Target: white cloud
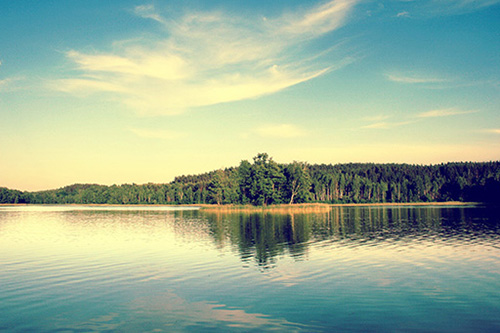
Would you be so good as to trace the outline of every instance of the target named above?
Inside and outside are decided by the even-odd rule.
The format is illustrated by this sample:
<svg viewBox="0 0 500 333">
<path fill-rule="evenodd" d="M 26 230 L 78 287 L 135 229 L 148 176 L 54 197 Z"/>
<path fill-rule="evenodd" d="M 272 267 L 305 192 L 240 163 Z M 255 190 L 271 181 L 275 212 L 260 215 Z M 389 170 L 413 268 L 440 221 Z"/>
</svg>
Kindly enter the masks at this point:
<svg viewBox="0 0 500 333">
<path fill-rule="evenodd" d="M 360 128 L 367 129 L 390 129 L 406 125 L 413 123 L 412 121 L 402 121 L 400 122 L 378 122 L 363 126 Z"/>
<path fill-rule="evenodd" d="M 482 80 L 475 78 L 463 79 L 458 77 L 444 78 L 439 76 L 412 72 L 406 73 L 394 72 L 390 73 L 384 74 L 387 80 L 398 83 L 418 86 L 419 87 L 429 89 L 450 89 L 467 87 L 485 85 L 494 85 L 498 83 L 491 80 Z"/>
<path fill-rule="evenodd" d="M 478 11 L 500 3 L 500 0 L 422 0 L 418 1 L 400 1 L 405 3 L 405 7 L 412 12 L 412 17 L 431 17 L 440 16 L 459 15 Z"/>
<path fill-rule="evenodd" d="M 469 114 L 479 112 L 476 110 L 466 110 L 466 111 L 455 108 L 449 108 L 445 109 L 438 109 L 422 112 L 412 117 L 405 117 L 406 121 L 404 118 L 400 121 L 386 121 L 391 117 L 384 115 L 379 115 L 368 117 L 361 118 L 364 121 L 372 122 L 370 124 L 359 127 L 362 129 L 379 129 L 381 130 L 390 129 L 415 123 L 419 121 L 422 121 L 427 118 L 445 117 L 465 114 Z"/>
<path fill-rule="evenodd" d="M 174 22 L 163 18 L 152 5 L 139 6 L 135 8 L 135 14 L 146 19 L 151 19 L 161 24 L 165 35 L 158 38 L 147 37 L 114 43 L 112 52 L 102 52 L 88 53 L 72 50 L 66 53 L 67 59 L 76 65 L 80 75 L 57 80 L 50 85 L 55 89 L 84 96 L 90 93 L 102 92 L 143 114 L 176 114 L 190 108 L 255 98 L 277 92 L 343 66 L 354 60 L 339 57 L 337 61 L 321 62 L 323 49 L 314 54 L 304 52 L 302 48 L 306 42 L 336 29 L 346 22 L 349 12 L 359 0 L 336 0 L 299 12 L 285 14 L 281 17 L 259 20 L 249 17 L 237 17 L 218 12 L 188 14 Z"/>
<path fill-rule="evenodd" d="M 413 74 L 385 74 L 386 78 L 391 81 L 400 83 L 411 84 L 417 84 L 436 83 L 440 83 L 446 82 L 450 81 L 445 79 L 434 77 L 424 76 Z"/>
<path fill-rule="evenodd" d="M 301 137 L 307 134 L 303 129 L 291 124 L 280 124 L 278 125 L 266 125 L 256 129 L 255 131 L 262 137 L 285 138 L 290 138 Z"/>
<path fill-rule="evenodd" d="M 407 11 L 402 11 L 404 12 L 400 12 L 395 16 L 398 17 L 409 17 L 409 12 Z"/>
<path fill-rule="evenodd" d="M 454 108 L 448 108 L 446 109 L 440 109 L 432 110 L 420 113 L 416 116 L 419 118 L 423 118 L 442 117 L 458 115 L 474 113 L 479 112 L 475 110 L 471 110 L 465 111 Z"/>
<path fill-rule="evenodd" d="M 380 122 L 389 118 L 391 117 L 387 115 L 373 115 L 375 116 L 371 116 L 363 117 L 362 119 L 363 121 L 376 122 Z"/>
<path fill-rule="evenodd" d="M 478 10 L 500 3 L 500 0 L 431 0 L 430 4 L 435 7 L 443 10 L 454 11 L 473 11 Z"/>
<path fill-rule="evenodd" d="M 374 129 L 381 130 L 390 129 L 398 127 L 407 125 L 415 122 L 415 120 L 390 121 L 387 120 L 392 117 L 388 115 L 379 114 L 381 115 L 377 115 L 364 117 L 361 119 L 364 121 L 370 122 L 370 124 L 359 127 L 362 129 Z"/>
<path fill-rule="evenodd" d="M 168 130 L 162 130 L 146 129 L 134 128 L 130 128 L 129 131 L 140 137 L 147 138 L 157 139 L 172 140 L 178 139 L 186 136 L 186 134 L 181 132 L 174 131 Z"/>
<path fill-rule="evenodd" d="M 0 80 L 0 91 L 5 91 L 3 92 L 10 91 L 15 91 L 21 88 L 18 83 L 24 79 L 20 77 L 10 77 L 12 78 L 7 78 Z"/>
<path fill-rule="evenodd" d="M 344 22 L 346 18 L 346 15 L 357 1 L 349 0 L 338 0 L 336 1 L 331 1 L 310 10 L 304 14 L 300 13 L 296 13 L 286 16 L 275 21 L 279 31 L 285 34 L 291 33 L 297 35 L 307 35 L 316 36 L 333 30 L 341 26 Z"/>
<path fill-rule="evenodd" d="M 438 109 L 422 112 L 412 117 L 405 117 L 400 121 L 386 121 L 391 117 L 384 115 L 379 115 L 368 117 L 361 118 L 364 121 L 372 122 L 370 124 L 360 127 L 363 129 L 390 129 L 406 125 L 412 124 L 425 119 L 428 118 L 445 117 L 458 115 L 469 114 L 479 112 L 476 110 L 462 110 L 455 108 L 448 108 L 446 109 Z"/>
<path fill-rule="evenodd" d="M 103 92 L 116 92 L 125 93 L 129 90 L 125 87 L 117 80 L 113 82 L 111 81 L 108 82 L 97 79 L 62 79 L 55 81 L 51 82 L 50 87 L 57 90 L 65 92 L 70 92 L 81 96 L 85 96 L 90 93 Z"/>
<path fill-rule="evenodd" d="M 154 6 L 151 4 L 147 5 L 140 5 L 136 7 L 135 6 L 134 12 L 139 16 L 145 18 L 152 19 L 161 23 L 166 23 L 166 22 L 160 15 L 156 13 Z"/>
<path fill-rule="evenodd" d="M 12 83 L 12 79 L 7 78 L 7 79 L 0 80 L 0 89 L 2 89 L 2 88 L 7 86 L 11 81 Z"/>
<path fill-rule="evenodd" d="M 189 72 L 186 62 L 180 57 L 174 54 L 156 53 L 149 52 L 146 54 L 144 50 L 134 49 L 128 49 L 124 56 L 109 55 L 105 54 L 99 55 L 87 55 L 74 51 L 67 52 L 67 57 L 74 61 L 82 71 L 86 71 L 100 73 L 108 73 L 117 75 L 133 77 L 155 78 L 169 81 L 182 79 L 187 77 Z"/>
</svg>

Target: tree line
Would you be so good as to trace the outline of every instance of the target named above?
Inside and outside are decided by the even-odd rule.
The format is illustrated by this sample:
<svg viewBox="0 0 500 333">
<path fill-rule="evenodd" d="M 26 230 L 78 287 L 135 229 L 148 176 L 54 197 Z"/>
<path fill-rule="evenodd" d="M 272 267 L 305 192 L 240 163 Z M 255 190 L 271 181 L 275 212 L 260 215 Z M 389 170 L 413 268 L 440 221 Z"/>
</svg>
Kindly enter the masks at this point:
<svg viewBox="0 0 500 333">
<path fill-rule="evenodd" d="M 252 162 L 244 160 L 237 166 L 197 175 L 178 176 L 171 183 L 159 184 L 128 184 L 107 186 L 95 184 L 75 184 L 52 190 L 32 192 L 26 192 L 4 188 L 0 188 L 0 203 L 65 204 L 241 204 L 263 205 L 316 202 L 335 203 L 429 202 L 452 201 L 500 202 L 500 162 L 463 162 L 429 165 L 354 163 L 333 165 L 329 164 L 311 164 L 296 161 L 286 164 L 277 163 L 264 152 L 254 157 Z"/>
</svg>

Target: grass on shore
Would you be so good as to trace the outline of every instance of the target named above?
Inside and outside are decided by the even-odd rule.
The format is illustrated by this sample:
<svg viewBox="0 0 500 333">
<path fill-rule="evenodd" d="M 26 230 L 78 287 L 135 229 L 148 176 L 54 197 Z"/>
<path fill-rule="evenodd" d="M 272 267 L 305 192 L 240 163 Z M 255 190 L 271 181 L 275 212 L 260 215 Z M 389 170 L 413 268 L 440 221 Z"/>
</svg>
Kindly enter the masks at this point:
<svg viewBox="0 0 500 333">
<path fill-rule="evenodd" d="M 452 202 L 431 202 L 409 203 L 351 203 L 339 204 L 317 203 L 291 204 L 283 204 L 263 206 L 243 205 L 214 205 L 210 204 L 192 205 L 190 206 L 196 206 L 205 211 L 230 212 L 260 212 L 258 211 L 267 212 L 285 212 L 289 211 L 298 212 L 320 212 L 329 210 L 333 207 L 369 207 L 374 206 L 374 207 L 417 206 L 465 206 L 476 205 L 479 203 L 454 201 Z"/>
<path fill-rule="evenodd" d="M 286 204 L 282 204 L 262 206 L 246 205 L 225 204 L 221 205 L 211 204 L 198 204 L 176 205 L 148 204 L 65 204 L 67 205 L 104 207 L 108 206 L 113 207 L 121 207 L 154 206 L 177 207 L 175 206 L 192 207 L 198 207 L 202 210 L 206 211 L 229 212 L 233 211 L 244 212 L 242 211 L 255 212 L 261 211 L 265 212 L 292 211 L 297 212 L 301 211 L 306 212 L 317 212 L 329 210 L 333 207 L 378 207 L 383 206 L 387 207 L 406 206 L 465 206 L 478 205 L 481 203 L 471 202 L 463 202 L 454 201 L 450 202 L 429 202 L 407 203 L 346 203 L 340 204 L 318 203 Z M 31 204 L 8 204 L 0 203 L 0 206 L 25 206 Z"/>
</svg>

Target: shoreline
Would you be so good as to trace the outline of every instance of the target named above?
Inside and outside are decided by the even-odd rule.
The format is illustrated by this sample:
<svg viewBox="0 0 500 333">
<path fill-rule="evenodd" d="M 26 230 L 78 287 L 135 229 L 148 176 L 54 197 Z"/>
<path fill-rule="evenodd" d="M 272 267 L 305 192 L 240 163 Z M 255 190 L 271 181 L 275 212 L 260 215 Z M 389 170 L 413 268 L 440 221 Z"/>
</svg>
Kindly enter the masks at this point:
<svg viewBox="0 0 500 333">
<path fill-rule="evenodd" d="M 425 202 L 391 203 L 387 202 L 383 203 L 344 203 L 340 204 L 320 203 L 281 204 L 262 206 L 226 204 L 221 205 L 213 204 L 177 204 L 173 205 L 161 204 L 73 204 L 42 204 L 20 203 L 0 203 L 0 206 L 26 206 L 39 205 L 48 206 L 52 205 L 63 206 L 79 206 L 102 207 L 198 207 L 201 209 L 235 209 L 233 210 L 244 209 L 264 210 L 273 209 L 313 208 L 338 207 L 375 207 L 408 206 L 478 206 L 483 204 L 479 202 L 470 202 L 450 201 L 448 202 Z"/>
<path fill-rule="evenodd" d="M 263 206 L 241 205 L 197 205 L 201 210 L 211 212 L 293 212 L 311 212 L 326 211 L 333 208 L 354 207 L 412 207 L 416 206 L 421 207 L 433 207 L 437 206 L 442 207 L 465 206 L 479 206 L 483 204 L 475 202 L 461 202 L 453 201 L 451 202 L 437 202 L 415 203 L 351 203 L 339 204 L 317 203 L 291 204 L 293 205 L 286 204 Z"/>
</svg>

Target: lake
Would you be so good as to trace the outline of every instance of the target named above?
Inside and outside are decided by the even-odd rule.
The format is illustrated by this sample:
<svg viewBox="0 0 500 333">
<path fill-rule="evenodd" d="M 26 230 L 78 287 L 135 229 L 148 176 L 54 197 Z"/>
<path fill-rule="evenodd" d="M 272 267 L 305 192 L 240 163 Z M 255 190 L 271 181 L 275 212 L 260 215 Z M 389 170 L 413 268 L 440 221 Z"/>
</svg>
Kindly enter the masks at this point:
<svg viewBox="0 0 500 333">
<path fill-rule="evenodd" d="M 500 210 L 491 208 L 467 206 L 332 207 L 314 210 L 247 212 L 187 209 L 175 207 L 34 206 L 0 206 L 0 331 L 14 332 L 37 331 L 197 332 L 226 331 L 243 332 L 276 330 L 290 332 L 369 331 L 500 332 Z"/>
</svg>

